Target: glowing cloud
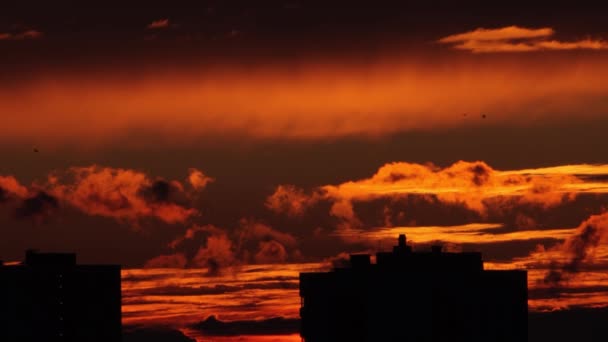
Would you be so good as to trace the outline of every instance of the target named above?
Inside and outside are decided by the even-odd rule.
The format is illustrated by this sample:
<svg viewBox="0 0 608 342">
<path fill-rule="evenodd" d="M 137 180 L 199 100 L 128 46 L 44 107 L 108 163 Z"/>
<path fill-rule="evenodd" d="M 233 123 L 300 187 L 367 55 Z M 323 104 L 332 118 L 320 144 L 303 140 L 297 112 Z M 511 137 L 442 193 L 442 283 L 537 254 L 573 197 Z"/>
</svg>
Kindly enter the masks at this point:
<svg viewBox="0 0 608 342">
<path fill-rule="evenodd" d="M 507 232 L 495 231 L 504 227 L 500 224 L 490 224 L 474 223 L 458 226 L 427 226 L 405 227 L 380 228 L 368 230 L 339 230 L 332 233 L 349 241 L 358 241 L 364 243 L 368 243 L 372 246 L 377 246 L 378 241 L 387 242 L 389 246 L 399 234 L 406 234 L 407 238 L 415 243 L 422 244 L 427 244 L 437 242 L 442 242 L 458 244 L 482 244 L 515 241 L 524 241 L 540 239 L 555 239 L 562 240 L 571 236 L 573 229 L 569 228 L 559 229 L 545 229 L 539 230 L 533 229 Z"/>
<path fill-rule="evenodd" d="M 290 186 L 279 187 L 267 200 L 267 205 L 275 211 L 289 214 L 300 213 L 321 199 L 333 202 L 330 214 L 350 222 L 358 222 L 352 205 L 352 201 L 369 201 L 380 198 L 397 198 L 401 196 L 416 195 L 421 197 L 432 196 L 441 202 L 451 204 L 461 204 L 469 209 L 484 215 L 489 208 L 522 204 L 531 204 L 546 208 L 553 207 L 570 200 L 580 193 L 608 193 L 608 182 L 594 180 L 594 176 L 608 175 L 608 165 L 571 165 L 534 169 L 503 171 L 494 169 L 482 161 L 473 162 L 459 161 L 448 167 L 440 168 L 436 166 L 402 162 L 385 163 L 371 178 L 346 182 L 338 185 L 326 185 L 317 189 L 313 195 L 304 195 L 304 191 Z"/>
<path fill-rule="evenodd" d="M 491 29 L 479 28 L 475 30 L 459 34 L 451 35 L 438 40 L 439 43 L 452 44 L 454 49 L 466 50 L 476 53 L 505 52 L 524 52 L 544 50 L 574 50 L 578 49 L 597 50 L 601 50 L 608 49 L 608 41 L 587 39 L 576 41 L 566 42 L 547 39 L 555 33 L 552 28 L 524 28 L 516 26 L 502 27 L 504 28 Z"/>
<path fill-rule="evenodd" d="M 25 31 L 14 33 L 0 33 L 0 40 L 16 40 L 37 39 L 43 37 L 43 33 L 39 31 L 35 30 L 25 30 Z"/>
<path fill-rule="evenodd" d="M 177 223 L 184 222 L 191 217 L 198 214 L 197 209 L 187 208 L 179 203 L 184 194 L 182 185 L 176 181 L 152 180 L 144 173 L 133 170 L 95 166 L 87 167 L 72 167 L 64 174 L 55 174 L 49 177 L 50 193 L 74 207 L 88 214 L 103 216 L 134 222 L 143 217 L 155 217 L 167 223 Z"/>
<path fill-rule="evenodd" d="M 24 186 L 23 186 L 17 181 L 15 177 L 11 176 L 0 176 L 0 192 L 11 194 L 20 198 L 26 197 L 28 193 L 28 189 Z"/>
<path fill-rule="evenodd" d="M 555 31 L 551 28 L 544 28 L 532 29 L 515 26 L 502 27 L 504 28 L 492 29 L 478 28 L 478 29 L 464 33 L 447 36 L 438 41 L 442 43 L 459 43 L 469 41 L 495 41 L 521 39 L 542 38 L 552 36 Z"/>
<path fill-rule="evenodd" d="M 183 266 L 206 268 L 209 275 L 217 276 L 221 274 L 224 269 L 251 263 L 284 263 L 290 258 L 295 259 L 300 255 L 295 238 L 290 234 L 278 231 L 267 225 L 253 220 L 242 219 L 236 229 L 230 231 L 211 225 L 200 226 L 196 225 L 189 228 L 182 234 L 169 243 L 168 247 L 175 251 L 179 251 L 178 255 L 185 255 L 181 251 L 185 250 L 187 245 L 194 243 L 197 249 L 193 258 L 185 262 Z M 150 260 L 150 264 L 160 267 L 164 265 L 160 261 L 166 261 L 167 255 L 162 255 Z M 173 259 L 176 254 L 174 253 L 169 255 Z"/>
<path fill-rule="evenodd" d="M 190 174 L 189 175 L 188 180 L 191 186 L 196 190 L 201 190 L 205 188 L 208 184 L 214 181 L 214 178 L 206 176 L 204 173 L 199 170 L 192 168 L 190 169 L 189 170 Z"/>
<path fill-rule="evenodd" d="M 545 282 L 551 284 L 557 284 L 579 273 L 585 263 L 593 263 L 596 250 L 600 244 L 605 244 L 608 240 L 608 213 L 598 215 L 594 215 L 585 221 L 577 228 L 575 233 L 570 236 L 561 244 L 553 248 L 551 251 L 561 253 L 561 261 L 555 261 L 551 263 L 550 269 L 544 277 Z M 602 261 L 608 261 L 605 257 Z"/>
<path fill-rule="evenodd" d="M 170 23 L 169 19 L 161 19 L 153 21 L 145 27 L 148 29 L 159 29 L 168 28 L 170 24 Z"/>
<path fill-rule="evenodd" d="M 313 204 L 318 198 L 315 196 L 310 196 L 304 193 L 304 191 L 292 185 L 278 185 L 274 193 L 267 198 L 265 203 L 266 207 L 275 212 L 281 213 L 282 212 L 290 216 L 300 216 L 304 213 L 306 208 Z"/>
<path fill-rule="evenodd" d="M 436 130 L 462 126 L 469 127 L 501 124 L 518 126 L 546 122 L 604 118 L 608 108 L 605 80 L 608 76 L 608 61 L 580 55 L 567 60 L 553 59 L 540 63 L 536 60 L 475 62 L 463 60 L 457 61 L 386 60 L 373 65 L 327 66 L 309 63 L 284 70 L 277 66 L 227 67 L 208 68 L 186 65 L 169 74 L 159 71 L 128 80 L 113 72 L 46 75 L 17 84 L 0 85 L 0 112 L 4 114 L 0 137 L 0 143 L 34 140 L 47 145 L 105 146 L 109 143 L 122 144 L 187 144 L 200 139 L 233 138 L 252 140 L 271 138 L 312 140 L 333 137 L 358 136 L 364 138 L 420 129 Z M 140 139 L 148 134 L 154 134 L 154 140 Z M 572 112 L 581 113 L 582 117 L 572 118 Z M 133 135 L 134 130 L 142 135 Z"/>
</svg>

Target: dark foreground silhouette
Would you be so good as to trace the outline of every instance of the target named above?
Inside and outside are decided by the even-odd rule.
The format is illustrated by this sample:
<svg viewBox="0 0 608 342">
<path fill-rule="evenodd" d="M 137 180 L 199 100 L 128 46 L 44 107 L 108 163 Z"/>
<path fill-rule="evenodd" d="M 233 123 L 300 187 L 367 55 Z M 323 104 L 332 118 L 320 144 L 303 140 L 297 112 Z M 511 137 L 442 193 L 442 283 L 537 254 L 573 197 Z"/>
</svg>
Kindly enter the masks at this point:
<svg viewBox="0 0 608 342">
<path fill-rule="evenodd" d="M 529 323 L 530 327 L 529 337 L 530 342 L 542 342 L 546 341 L 553 342 L 601 342 L 608 341 L 608 307 L 606 308 L 580 308 L 550 312 L 544 312 L 530 313 Z"/>
<path fill-rule="evenodd" d="M 76 265 L 76 255 L 67 253 L 39 253 L 35 251 L 28 251 L 24 262 L 12 265 L 0 264 L 0 341 L 33 342 L 77 341 L 98 342 L 121 342 L 121 268 L 117 265 Z"/>
<path fill-rule="evenodd" d="M 278 317 L 262 320 L 225 322 L 218 320 L 215 316 L 211 316 L 205 320 L 193 325 L 192 328 L 200 331 L 209 336 L 228 336 L 251 335 L 281 335 L 297 333 L 300 327 L 300 321 L 297 319 L 293 319 Z"/>
<path fill-rule="evenodd" d="M 160 327 L 134 327 L 130 328 L 125 328 L 123 334 L 123 342 L 196 342 L 196 340 L 188 337 L 179 331 L 170 328 Z"/>
<path fill-rule="evenodd" d="M 405 235 L 401 235 L 392 252 L 376 253 L 376 263 L 372 265 L 370 255 L 365 254 L 351 255 L 351 267 L 337 268 L 330 272 L 320 273 L 304 273 L 300 274 L 301 316 L 301 336 L 306 342 L 345 341 L 457 341 L 478 342 L 497 341 L 526 342 L 528 337 L 527 272 L 522 270 L 508 271 L 484 271 L 481 253 L 445 253 L 436 245 L 428 252 L 414 252 L 406 243 Z"/>
</svg>

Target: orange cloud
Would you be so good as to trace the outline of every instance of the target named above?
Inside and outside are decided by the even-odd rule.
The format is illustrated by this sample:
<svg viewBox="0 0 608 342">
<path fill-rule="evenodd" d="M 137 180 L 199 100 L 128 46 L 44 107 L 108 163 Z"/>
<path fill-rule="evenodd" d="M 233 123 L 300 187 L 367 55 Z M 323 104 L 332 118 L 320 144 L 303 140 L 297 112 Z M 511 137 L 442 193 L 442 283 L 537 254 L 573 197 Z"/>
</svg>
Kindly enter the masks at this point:
<svg viewBox="0 0 608 342">
<path fill-rule="evenodd" d="M 399 162 L 385 164 L 371 178 L 347 182 L 337 185 L 328 185 L 321 187 L 325 197 L 336 202 L 331 212 L 336 216 L 351 216 L 348 201 L 364 201 L 377 198 L 400 196 L 412 194 L 419 195 L 432 195 L 442 202 L 463 204 L 468 208 L 483 214 L 492 203 L 506 198 L 523 203 L 529 203 L 547 207 L 555 206 L 570 199 L 577 193 L 608 193 L 608 182 L 587 181 L 572 174 L 565 174 L 561 168 L 558 172 L 551 172 L 551 168 L 538 170 L 534 173 L 527 174 L 516 171 L 505 171 L 495 170 L 483 162 L 471 162 L 459 161 L 448 167 L 444 168 L 427 165 Z M 597 173 L 608 174 L 608 165 L 597 165 Z"/>
<path fill-rule="evenodd" d="M 549 270 L 545 276 L 544 281 L 550 284 L 558 284 L 579 273 L 584 264 L 594 262 L 596 249 L 602 244 L 608 243 L 608 213 L 598 215 L 594 215 L 585 221 L 577 228 L 575 233 L 570 236 L 561 244 L 551 249 L 553 252 L 557 252 L 561 254 L 559 261 L 553 261 Z M 608 261 L 605 257 L 603 261 Z"/>
<path fill-rule="evenodd" d="M 235 253 L 233 244 L 226 234 L 221 233 L 209 236 L 206 241 L 206 245 L 199 248 L 192 261 L 192 265 L 200 267 L 206 267 L 209 275 L 219 275 L 222 270 L 227 267 L 236 265 L 238 261 Z"/>
<path fill-rule="evenodd" d="M 515 241 L 524 241 L 540 239 L 555 239 L 562 240 L 572 236 L 573 228 L 551 229 L 531 229 L 505 232 L 506 231 L 497 231 L 504 226 L 500 224 L 484 223 L 473 223 L 469 224 L 456 226 L 424 226 L 380 228 L 368 230 L 355 229 L 349 230 L 338 230 L 332 234 L 352 242 L 368 243 L 371 246 L 377 246 L 379 242 L 386 242 L 387 246 L 391 246 L 396 236 L 400 234 L 405 234 L 409 240 L 419 244 L 428 244 L 436 242 L 441 242 L 457 244 L 482 244 Z"/>
<path fill-rule="evenodd" d="M 318 198 L 315 196 L 306 195 L 303 190 L 292 185 L 279 185 L 275 190 L 275 192 L 267 198 L 265 203 L 266 207 L 275 212 L 280 213 L 285 213 L 290 216 L 300 216 L 304 213 L 305 209 L 316 202 Z"/>
<path fill-rule="evenodd" d="M 169 19 L 161 19 L 153 21 L 145 27 L 148 29 L 159 29 L 168 28 L 170 24 L 170 23 Z"/>
<path fill-rule="evenodd" d="M 206 176 L 204 173 L 199 170 L 192 168 L 190 169 L 189 170 L 190 174 L 189 175 L 188 180 L 191 186 L 196 190 L 201 190 L 205 188 L 208 184 L 214 181 L 214 178 Z"/>
<path fill-rule="evenodd" d="M 62 201 L 90 215 L 96 215 L 110 217 L 135 223 L 141 218 L 148 217 L 154 217 L 171 224 L 184 222 L 199 213 L 196 209 L 186 207 L 180 203 L 184 194 L 183 187 L 178 181 L 151 180 L 146 174 L 134 170 L 104 167 L 94 165 L 89 167 L 73 167 L 62 173 L 56 173 L 50 176 L 47 183 L 48 192 Z"/>
<path fill-rule="evenodd" d="M 294 139 L 316 139 L 351 136 L 371 137 L 419 129 L 430 130 L 461 126 L 469 127 L 490 124 L 520 125 L 557 120 L 573 120 L 571 113 L 582 113 L 584 119 L 603 118 L 608 109 L 608 103 L 602 100 L 608 95 L 604 80 L 608 78 L 608 60 L 579 55 L 566 60 L 550 59 L 540 63 L 535 60 L 493 60 L 483 61 L 447 60 L 430 62 L 413 59 L 379 61 L 375 64 L 349 66 L 306 64 L 287 69 L 276 66 L 217 68 L 210 70 L 194 66 L 185 66 L 170 74 L 156 72 L 129 79 L 122 78 L 111 72 L 49 75 L 15 85 L 5 85 L 0 90 L 0 111 L 3 115 L 0 142 L 36 141 L 49 146 L 64 144 L 80 146 L 104 146 L 108 143 L 140 144 L 142 140 L 131 132 L 154 133 L 154 143 L 183 144 L 205 137 L 238 137 L 245 140 L 271 138 Z"/>
<path fill-rule="evenodd" d="M 523 39 L 540 38 L 552 36 L 555 31 L 551 28 L 544 28 L 532 29 L 515 26 L 506 27 L 495 29 L 491 29 L 479 28 L 473 31 L 448 36 L 440 39 L 439 42 L 444 43 L 457 43 L 469 41 L 495 41 L 519 39 Z"/>
<path fill-rule="evenodd" d="M 25 198 L 28 194 L 28 189 L 20 184 L 13 176 L 0 176 L 0 190 L 7 192 L 16 196 L 20 198 Z"/>
<path fill-rule="evenodd" d="M 480 161 L 472 162 L 460 161 L 443 168 L 428 164 L 421 164 L 401 162 L 388 163 L 379 168 L 377 172 L 369 178 L 350 181 L 335 185 L 321 186 L 308 195 L 302 190 L 290 185 L 279 186 L 275 192 L 267 198 L 266 205 L 274 211 L 291 215 L 301 215 L 310 207 L 321 201 L 329 201 L 331 205 L 329 214 L 340 219 L 338 230 L 348 234 L 359 231 L 363 224 L 357 215 L 353 204 L 357 202 L 368 202 L 380 199 L 397 200 L 406 196 L 414 195 L 429 202 L 438 201 L 446 204 L 461 205 L 484 216 L 491 210 L 501 210 L 521 205 L 531 205 L 546 209 L 554 207 L 574 200 L 578 194 L 599 194 L 608 193 L 608 182 L 603 180 L 608 173 L 608 165 L 595 165 L 583 164 L 519 170 L 497 170 Z M 478 239 L 511 239 L 541 238 L 543 233 L 536 235 L 532 232 L 498 236 L 484 235 Z M 521 228 L 533 230 L 535 221 L 521 215 L 515 219 Z M 383 212 L 387 227 L 391 225 L 390 212 L 386 206 Z M 401 211 L 398 216 L 402 222 L 405 214 Z"/>
<path fill-rule="evenodd" d="M 608 213 L 596 214 L 583 221 L 578 227 L 562 230 L 561 234 L 557 232 L 554 237 L 564 241 L 549 248 L 540 245 L 529 255 L 525 257 L 519 257 L 507 262 L 486 262 L 486 268 L 491 269 L 528 269 L 528 284 L 532 294 L 538 293 L 545 294 L 539 297 L 535 295 L 530 297 L 529 305 L 532 310 L 551 310 L 566 309 L 573 306 L 598 307 L 605 307 L 608 299 L 608 279 L 606 272 L 608 265 Z"/>
<path fill-rule="evenodd" d="M 16 40 L 37 39 L 43 37 L 43 33 L 39 31 L 35 30 L 25 30 L 25 31 L 14 33 L 0 33 L 0 40 Z"/>
<path fill-rule="evenodd" d="M 578 49 L 597 50 L 601 50 L 608 49 L 608 41 L 587 39 L 576 41 L 566 42 L 554 40 L 548 40 L 548 37 L 553 36 L 555 32 L 552 28 L 540 28 L 536 29 L 524 28 L 516 26 L 502 27 L 504 28 L 491 29 L 479 28 L 473 31 L 448 36 L 438 40 L 439 43 L 452 44 L 454 49 L 466 50 L 476 53 L 503 52 L 524 52 L 544 50 L 574 50 Z"/>
<path fill-rule="evenodd" d="M 267 225 L 253 220 L 241 219 L 239 227 L 231 231 L 211 225 L 200 226 L 196 225 L 186 230 L 184 234 L 179 236 L 169 243 L 169 247 L 174 250 L 183 250 L 186 241 L 200 241 L 200 246 L 192 259 L 184 265 L 196 267 L 205 267 L 210 275 L 219 275 L 223 269 L 251 263 L 274 263 L 285 262 L 290 258 L 297 259 L 300 255 L 295 238 L 290 234 L 278 231 Z"/>
</svg>

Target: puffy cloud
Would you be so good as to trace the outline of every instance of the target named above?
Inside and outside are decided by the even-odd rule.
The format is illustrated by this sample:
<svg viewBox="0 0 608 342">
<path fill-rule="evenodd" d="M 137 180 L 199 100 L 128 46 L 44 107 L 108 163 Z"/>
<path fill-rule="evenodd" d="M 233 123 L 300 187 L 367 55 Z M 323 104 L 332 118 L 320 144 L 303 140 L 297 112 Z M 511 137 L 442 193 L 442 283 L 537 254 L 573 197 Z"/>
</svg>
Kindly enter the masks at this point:
<svg viewBox="0 0 608 342">
<path fill-rule="evenodd" d="M 134 223 L 145 217 L 154 217 L 171 224 L 184 222 L 199 213 L 195 208 L 188 208 L 180 202 L 185 202 L 185 195 L 182 185 L 175 181 L 153 180 L 142 172 L 126 169 L 95 166 L 87 167 L 72 167 L 64 173 L 55 173 L 49 177 L 48 187 L 51 194 L 74 207 L 88 214 L 109 217 Z"/>
<path fill-rule="evenodd" d="M 11 196 L 15 196 L 19 198 L 25 198 L 28 194 L 28 189 L 24 186 L 19 183 L 13 176 L 0 176 L 0 202 L 5 199 Z"/>
<path fill-rule="evenodd" d="M 411 195 L 433 196 L 443 203 L 461 204 L 484 215 L 488 208 L 501 205 L 523 203 L 549 207 L 555 206 L 571 199 L 578 193 L 604 193 L 608 191 L 608 182 L 588 181 L 573 174 L 569 174 L 558 168 L 536 169 L 528 172 L 495 170 L 485 163 L 480 161 L 473 162 L 459 161 L 448 167 L 440 168 L 435 166 L 401 162 L 388 163 L 383 166 L 370 178 L 320 187 L 325 198 L 333 201 L 332 214 L 338 217 L 353 217 L 352 208 L 348 203 L 354 201 L 367 201 L 379 198 L 388 198 Z M 599 165 L 594 168 L 594 175 L 608 174 L 608 165 Z"/>
<path fill-rule="evenodd" d="M 463 33 L 451 35 L 438 40 L 438 42 L 446 44 L 453 44 L 454 49 L 466 50 L 476 53 L 503 52 L 524 52 L 544 50 L 574 50 L 578 49 L 597 50 L 608 49 L 608 42 L 601 40 L 586 39 L 567 42 L 547 39 L 555 34 L 553 28 L 524 28 L 516 26 L 509 26 L 501 28 L 491 29 L 479 28 L 475 30 Z"/>
<path fill-rule="evenodd" d="M 278 185 L 274 193 L 267 198 L 265 203 L 266 207 L 275 212 L 280 213 L 285 213 L 290 216 L 301 216 L 309 206 L 313 205 L 316 201 L 318 197 L 306 195 L 303 190 L 293 185 L 285 185 Z"/>
<path fill-rule="evenodd" d="M 207 268 L 208 274 L 214 276 L 221 275 L 223 269 L 251 263 L 281 263 L 293 259 L 297 259 L 300 255 L 295 238 L 290 234 L 278 231 L 267 225 L 250 219 L 241 219 L 238 228 L 230 230 L 219 228 L 213 225 L 193 226 L 187 229 L 184 234 L 177 237 L 167 245 L 170 249 L 184 253 L 188 259 L 188 254 L 192 254 L 191 258 L 184 266 Z M 188 252 L 194 250 L 193 253 Z"/>
<path fill-rule="evenodd" d="M 145 27 L 148 29 L 161 29 L 168 28 L 170 25 L 170 23 L 169 19 L 161 19 L 153 21 Z"/>
<path fill-rule="evenodd" d="M 214 178 L 207 176 L 201 171 L 194 168 L 190 168 L 189 171 L 188 181 L 192 187 L 196 190 L 201 190 L 205 188 L 208 184 L 214 181 Z"/>
<path fill-rule="evenodd" d="M 206 241 L 206 245 L 199 249 L 192 261 L 193 265 L 199 267 L 206 267 L 209 275 L 219 275 L 223 268 L 237 264 L 237 260 L 234 251 L 234 247 L 232 242 L 226 234 L 217 234 L 208 237 Z"/>
<path fill-rule="evenodd" d="M 544 282 L 549 284 L 556 285 L 578 273 L 585 262 L 593 263 L 596 250 L 599 245 L 608 242 L 608 213 L 604 213 L 599 215 L 593 215 L 576 228 L 576 232 L 569 237 L 562 243 L 552 248 L 551 252 L 558 252 L 559 258 L 551 262 L 550 269 L 544 277 Z"/>
<path fill-rule="evenodd" d="M 483 215 L 490 209 L 496 209 L 526 204 L 547 208 L 554 207 L 571 200 L 579 193 L 608 193 L 608 182 L 602 181 L 602 177 L 608 174 L 608 165 L 568 165 L 545 168 L 503 171 L 494 169 L 482 161 L 471 162 L 459 161 L 450 166 L 442 168 L 429 164 L 421 164 L 401 162 L 388 163 L 379 168 L 377 172 L 369 178 L 344 182 L 340 184 L 320 186 L 312 195 L 306 195 L 304 191 L 291 186 L 281 186 L 267 199 L 266 204 L 274 210 L 301 215 L 305 209 L 321 200 L 332 202 L 330 214 L 356 226 L 359 222 L 352 203 L 370 201 L 382 198 L 393 199 L 413 195 L 431 201 L 460 205 Z"/>
</svg>

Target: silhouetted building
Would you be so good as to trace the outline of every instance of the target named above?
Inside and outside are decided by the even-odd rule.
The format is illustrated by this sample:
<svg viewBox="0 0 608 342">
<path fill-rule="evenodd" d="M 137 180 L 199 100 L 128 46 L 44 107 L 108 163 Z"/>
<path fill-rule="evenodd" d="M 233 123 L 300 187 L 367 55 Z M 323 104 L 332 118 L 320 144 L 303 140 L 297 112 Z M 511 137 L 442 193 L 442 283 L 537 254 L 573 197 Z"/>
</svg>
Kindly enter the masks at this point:
<svg viewBox="0 0 608 342">
<path fill-rule="evenodd" d="M 414 252 L 406 243 L 405 235 L 401 235 L 392 252 L 381 252 L 376 254 L 376 263 L 372 263 L 368 254 L 350 255 L 351 267 L 337 268 L 329 272 L 300 274 L 301 318 L 301 336 L 305 342 L 366 341 L 440 341 L 495 342 L 499 341 L 526 342 L 528 337 L 527 272 L 522 270 L 484 270 L 481 253 L 446 253 L 441 251 L 441 247 L 435 246 L 428 252 Z"/>
<path fill-rule="evenodd" d="M 121 269 L 119 265 L 76 265 L 76 255 L 64 253 L 39 253 L 35 251 L 27 251 L 25 261 L 17 264 L 0 264 L 0 341 L 13 342 L 53 342 L 57 341 L 100 342 L 121 342 Z"/>
</svg>

